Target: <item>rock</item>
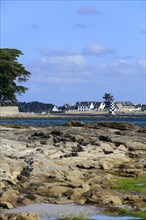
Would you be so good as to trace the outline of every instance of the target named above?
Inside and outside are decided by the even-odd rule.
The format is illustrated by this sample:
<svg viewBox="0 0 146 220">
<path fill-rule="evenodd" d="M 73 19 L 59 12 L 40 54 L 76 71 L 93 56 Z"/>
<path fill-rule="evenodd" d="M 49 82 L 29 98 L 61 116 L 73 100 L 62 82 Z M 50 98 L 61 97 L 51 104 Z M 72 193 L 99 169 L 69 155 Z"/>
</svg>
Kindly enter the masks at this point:
<svg viewBox="0 0 146 220">
<path fill-rule="evenodd" d="M 134 125 L 133 123 L 125 122 L 104 122 L 102 123 L 98 123 L 98 126 L 106 127 L 111 128 L 122 130 L 134 130 L 138 131 L 139 130 L 139 126 Z"/>
<path fill-rule="evenodd" d="M 8 191 L 3 191 L 3 192 L 1 196 L 1 201 L 12 203 L 16 202 L 18 198 L 19 194 L 19 192 L 15 190 L 11 189 L 6 190 Z"/>
<path fill-rule="evenodd" d="M 1 139 L 0 143 L 1 147 L 0 164 L 0 176 L 2 180 L 0 187 L 1 202 L 4 204 L 8 203 L 17 205 L 24 205 L 45 202 L 62 204 L 67 203 L 76 203 L 81 204 L 93 202 L 96 204 L 109 206 L 122 204 L 120 197 L 124 198 L 124 190 L 122 196 L 120 190 L 113 191 L 111 187 L 114 178 L 117 179 L 121 176 L 132 177 L 136 177 L 140 175 L 144 176 L 146 171 L 145 154 L 145 132 L 146 130 L 134 125 L 125 123 L 98 123 L 86 124 L 74 121 L 66 125 L 61 125 L 38 127 L 30 127 L 21 129 L 15 129 L 3 127 L 1 131 Z M 128 196 L 139 195 L 139 200 L 125 199 L 124 202 L 134 207 L 138 207 L 138 201 L 144 203 L 142 194 L 138 194 L 135 192 L 128 191 Z"/>
<path fill-rule="evenodd" d="M 111 142 L 111 138 L 109 136 L 105 135 L 101 135 L 100 137 L 99 135 L 99 140 L 102 141 L 107 142 Z"/>
<path fill-rule="evenodd" d="M 25 213 L 11 214 L 9 215 L 8 219 L 17 220 L 40 220 L 39 216 L 37 214 L 29 212 Z"/>
<path fill-rule="evenodd" d="M 79 186 L 83 185 L 84 181 L 83 180 L 83 174 L 79 171 L 71 171 L 69 172 L 68 172 L 66 176 L 66 180 L 67 180 L 73 184 L 73 185 L 76 184 L 81 185 Z"/>
<path fill-rule="evenodd" d="M 114 166 L 112 163 L 107 161 L 102 160 L 99 162 L 99 166 L 104 170 L 111 170 Z"/>
<path fill-rule="evenodd" d="M 113 153 L 113 149 L 114 150 L 112 145 L 107 143 L 101 143 L 101 145 L 100 143 L 101 147 L 103 150 L 105 154 L 109 154 Z"/>
<path fill-rule="evenodd" d="M 10 158 L 7 156 L 5 156 L 5 152 L 3 153 L 1 149 L 0 163 L 1 161 L 0 166 L 0 171 L 1 171 L 0 175 L 1 179 L 4 179 L 9 178 L 12 182 L 12 184 L 15 184 L 16 177 L 20 174 L 21 170 L 26 165 L 25 162 L 22 161 L 17 159 Z M 15 153 L 17 156 L 17 151 Z"/>
<path fill-rule="evenodd" d="M 2 182 L 0 182 L 0 189 L 4 188 L 6 185 Z"/>
<path fill-rule="evenodd" d="M 26 206 L 32 203 L 31 200 L 25 197 L 19 197 L 17 200 L 17 204 L 21 205 L 25 205 Z"/>
<path fill-rule="evenodd" d="M 139 196 L 137 195 L 129 195 L 131 196 L 128 196 L 124 199 L 126 200 L 136 201 L 135 200 L 137 201 L 140 200 Z"/>
<path fill-rule="evenodd" d="M 120 151 L 127 152 L 127 148 L 122 144 L 121 144 L 116 148 Z"/>
<path fill-rule="evenodd" d="M 73 146 L 72 149 L 73 152 L 84 152 L 85 150 L 86 149 L 82 146 L 78 145 L 79 146 Z"/>
<path fill-rule="evenodd" d="M 0 220 L 8 220 L 8 216 L 7 216 L 4 214 L 0 214 Z"/>
<path fill-rule="evenodd" d="M 10 209 L 14 208 L 14 205 L 12 203 L 8 202 L 0 202 L 0 207 L 1 207 L 5 209 Z"/>
<path fill-rule="evenodd" d="M 129 142 L 128 144 L 127 142 L 127 146 L 129 150 L 130 151 L 134 151 L 138 150 L 141 151 L 139 150 L 144 151 L 146 152 L 146 147 L 145 143 L 137 142 Z"/>
<path fill-rule="evenodd" d="M 120 205 L 122 204 L 122 202 L 120 198 L 117 196 L 109 195 L 104 198 L 103 199 L 103 204 L 108 205 L 106 204 Z"/>
<path fill-rule="evenodd" d="M 80 121 L 71 121 L 69 122 L 65 125 L 72 127 L 84 127 L 85 125 L 85 123 Z"/>
</svg>

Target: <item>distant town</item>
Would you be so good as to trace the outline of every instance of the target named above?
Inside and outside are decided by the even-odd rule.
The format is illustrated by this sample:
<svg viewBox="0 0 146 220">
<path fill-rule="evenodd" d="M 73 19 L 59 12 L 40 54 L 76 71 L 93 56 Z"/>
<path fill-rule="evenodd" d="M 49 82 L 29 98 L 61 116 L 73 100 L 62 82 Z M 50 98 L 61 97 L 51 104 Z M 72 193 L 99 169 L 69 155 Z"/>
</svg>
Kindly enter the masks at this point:
<svg viewBox="0 0 146 220">
<path fill-rule="evenodd" d="M 77 102 L 73 105 L 65 104 L 63 106 L 59 106 L 51 104 L 42 103 L 40 102 L 35 101 L 33 102 L 18 102 L 17 105 L 19 109 L 19 112 L 36 113 L 42 114 L 61 113 L 72 113 L 85 112 L 89 112 L 96 111 L 102 113 L 107 112 L 107 110 L 108 110 L 106 105 L 105 102 L 89 101 L 85 101 Z M 134 104 L 130 101 L 122 101 L 120 102 L 115 102 L 114 105 L 114 111 L 117 112 L 121 113 L 140 112 L 146 112 L 146 104 Z"/>
<path fill-rule="evenodd" d="M 93 114 L 97 115 L 104 114 L 116 115 L 141 114 L 146 114 L 146 104 L 134 104 L 130 101 L 114 102 L 113 104 L 112 99 L 110 102 L 108 101 L 99 102 L 95 101 L 85 101 L 77 102 L 73 105 L 65 104 L 62 106 L 58 106 L 53 104 L 38 102 L 39 101 L 27 102 L 21 102 L 13 103 L 13 105 L 10 105 L 0 106 L 0 116 L 3 117 L 25 117 L 29 117 L 33 116 L 35 117 L 38 115 L 47 116 L 51 116 L 55 115 L 59 116 L 64 115 L 79 115 L 77 114 L 85 115 L 89 115 Z"/>
</svg>

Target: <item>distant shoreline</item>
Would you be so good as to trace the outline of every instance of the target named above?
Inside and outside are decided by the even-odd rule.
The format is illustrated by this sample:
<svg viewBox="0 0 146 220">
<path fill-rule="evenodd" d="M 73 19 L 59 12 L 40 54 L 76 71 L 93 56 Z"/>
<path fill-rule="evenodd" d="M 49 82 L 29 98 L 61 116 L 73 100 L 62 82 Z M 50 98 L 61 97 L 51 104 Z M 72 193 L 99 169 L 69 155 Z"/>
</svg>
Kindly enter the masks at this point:
<svg viewBox="0 0 146 220">
<path fill-rule="evenodd" d="M 146 117 L 146 113 L 144 112 L 136 113 L 138 112 L 126 113 L 118 113 L 115 115 L 110 115 L 107 113 L 90 113 L 86 113 L 80 112 L 82 113 L 53 113 L 49 115 L 35 114 L 19 113 L 21 114 L 15 115 L 0 115 L 0 120 L 7 119 L 30 119 L 37 118 L 41 119 L 46 118 L 73 118 L 71 117 L 78 118 L 125 118 L 138 116 L 139 117 Z"/>
</svg>

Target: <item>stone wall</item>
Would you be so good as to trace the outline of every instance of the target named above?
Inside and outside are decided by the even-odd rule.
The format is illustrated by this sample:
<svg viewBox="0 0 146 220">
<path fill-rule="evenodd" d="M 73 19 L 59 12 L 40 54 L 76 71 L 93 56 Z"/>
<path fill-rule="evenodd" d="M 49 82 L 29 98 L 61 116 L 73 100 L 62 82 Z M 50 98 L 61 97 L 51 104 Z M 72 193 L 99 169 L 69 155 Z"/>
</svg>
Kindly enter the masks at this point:
<svg viewBox="0 0 146 220">
<path fill-rule="evenodd" d="M 10 114 L 10 116 L 14 115 L 18 115 L 19 113 L 19 111 L 18 106 L 7 106 L 1 107 L 0 105 L 0 116 L 9 116 Z"/>
</svg>

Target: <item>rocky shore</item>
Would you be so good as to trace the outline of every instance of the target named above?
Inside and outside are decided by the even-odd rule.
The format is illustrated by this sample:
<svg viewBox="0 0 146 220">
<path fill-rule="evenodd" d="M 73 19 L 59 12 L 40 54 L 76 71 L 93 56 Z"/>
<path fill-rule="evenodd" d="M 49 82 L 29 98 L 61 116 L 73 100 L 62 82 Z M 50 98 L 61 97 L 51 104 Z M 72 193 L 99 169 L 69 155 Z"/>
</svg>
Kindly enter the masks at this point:
<svg viewBox="0 0 146 220">
<path fill-rule="evenodd" d="M 18 217 L 4 213 L 4 209 L 11 209 L 20 206 L 25 206 L 29 204 L 49 203 L 52 204 L 68 204 L 72 203 L 81 204 L 92 204 L 107 209 L 123 205 L 128 207 L 132 210 L 143 210 L 146 205 L 146 194 L 140 191 L 125 189 L 119 190 L 117 187 L 119 182 L 126 178 L 135 180 L 142 179 L 138 184 L 145 185 L 143 181 L 146 177 L 146 128 L 137 126 L 130 123 L 116 123 L 114 122 L 85 124 L 81 122 L 70 121 L 68 124 L 64 125 L 53 126 L 29 127 L 10 125 L 1 126 L 0 157 L 0 174 L 1 178 L 0 189 L 0 219 L 5 219 L 28 220 L 39 219 L 38 215 L 28 213 Z"/>
</svg>

